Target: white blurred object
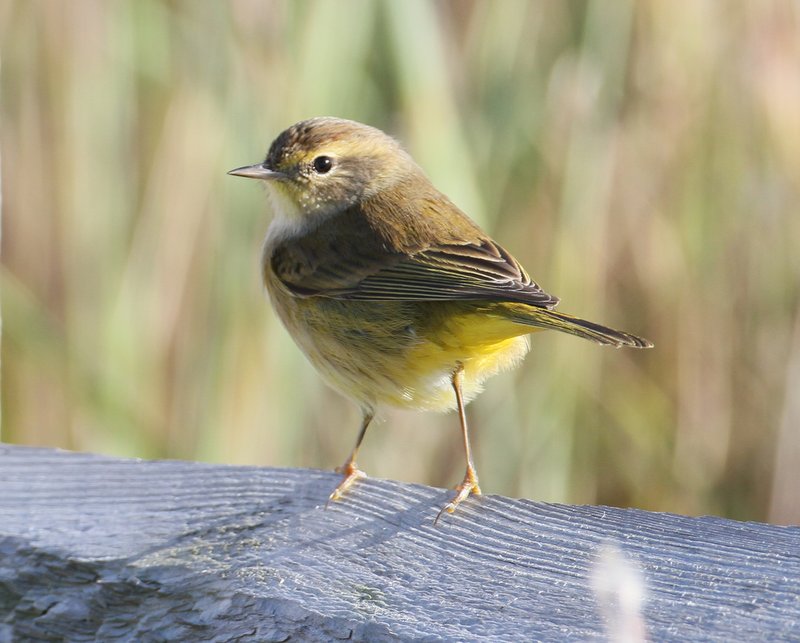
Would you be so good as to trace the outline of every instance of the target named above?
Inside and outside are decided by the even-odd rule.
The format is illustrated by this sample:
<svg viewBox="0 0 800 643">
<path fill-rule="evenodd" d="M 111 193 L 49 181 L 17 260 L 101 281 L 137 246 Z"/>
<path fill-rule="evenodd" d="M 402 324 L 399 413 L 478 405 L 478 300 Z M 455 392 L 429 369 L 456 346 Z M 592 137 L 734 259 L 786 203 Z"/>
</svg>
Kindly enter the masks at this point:
<svg viewBox="0 0 800 643">
<path fill-rule="evenodd" d="M 643 613 L 643 607 L 646 595 L 644 576 L 639 565 L 628 558 L 616 543 L 605 543 L 601 547 L 590 571 L 590 583 L 600 612 L 605 623 L 608 640 L 614 643 L 640 643 L 649 640 Z"/>
</svg>

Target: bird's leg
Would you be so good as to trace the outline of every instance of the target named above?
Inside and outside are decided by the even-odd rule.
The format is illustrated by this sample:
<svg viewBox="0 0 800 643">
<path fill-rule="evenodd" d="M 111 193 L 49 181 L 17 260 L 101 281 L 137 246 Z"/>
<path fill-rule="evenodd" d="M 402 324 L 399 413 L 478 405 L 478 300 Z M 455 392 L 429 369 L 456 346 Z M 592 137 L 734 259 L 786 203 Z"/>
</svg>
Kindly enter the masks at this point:
<svg viewBox="0 0 800 643">
<path fill-rule="evenodd" d="M 337 468 L 336 472 L 344 475 L 343 479 L 330 495 L 327 505 L 332 501 L 338 501 L 355 481 L 366 476 L 364 472 L 358 469 L 356 462 L 357 453 L 364 438 L 367 429 L 374 416 L 373 410 L 365 410 L 356 443 L 350 455 L 343 465 Z"/>
<path fill-rule="evenodd" d="M 481 495 L 477 474 L 472 459 L 468 430 L 462 393 L 463 366 L 460 362 L 453 373 L 451 381 L 456 397 L 466 459 L 466 470 L 464 480 L 455 488 L 457 493 L 454 499 L 442 508 L 434 521 L 435 526 L 444 512 L 453 513 L 458 505 L 467 498 L 470 494 Z"/>
</svg>

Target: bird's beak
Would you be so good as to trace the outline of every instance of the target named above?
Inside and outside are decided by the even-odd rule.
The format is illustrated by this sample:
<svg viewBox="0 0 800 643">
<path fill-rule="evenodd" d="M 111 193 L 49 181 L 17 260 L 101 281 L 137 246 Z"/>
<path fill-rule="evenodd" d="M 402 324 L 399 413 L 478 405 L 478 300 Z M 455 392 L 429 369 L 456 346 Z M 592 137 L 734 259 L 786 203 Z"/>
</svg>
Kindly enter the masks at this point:
<svg viewBox="0 0 800 643">
<path fill-rule="evenodd" d="M 284 173 L 271 170 L 267 168 L 262 164 L 258 164 L 254 165 L 240 167 L 229 171 L 227 174 L 231 175 L 263 180 L 279 180 L 287 177 Z"/>
</svg>

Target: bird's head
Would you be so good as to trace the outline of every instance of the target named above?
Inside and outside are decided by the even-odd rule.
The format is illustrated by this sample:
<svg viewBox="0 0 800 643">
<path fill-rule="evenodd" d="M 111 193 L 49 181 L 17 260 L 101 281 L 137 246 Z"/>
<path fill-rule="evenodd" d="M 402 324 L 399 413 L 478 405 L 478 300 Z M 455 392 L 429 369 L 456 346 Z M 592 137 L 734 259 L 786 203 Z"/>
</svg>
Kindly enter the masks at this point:
<svg viewBox="0 0 800 643">
<path fill-rule="evenodd" d="M 282 132 L 273 142 L 263 163 L 231 170 L 229 174 L 265 181 L 276 216 L 289 219 L 316 219 L 345 210 L 360 200 L 392 187 L 406 177 L 421 174 L 419 168 L 395 140 L 378 129 L 353 121 L 329 117 L 320 117 L 299 122 Z"/>
</svg>

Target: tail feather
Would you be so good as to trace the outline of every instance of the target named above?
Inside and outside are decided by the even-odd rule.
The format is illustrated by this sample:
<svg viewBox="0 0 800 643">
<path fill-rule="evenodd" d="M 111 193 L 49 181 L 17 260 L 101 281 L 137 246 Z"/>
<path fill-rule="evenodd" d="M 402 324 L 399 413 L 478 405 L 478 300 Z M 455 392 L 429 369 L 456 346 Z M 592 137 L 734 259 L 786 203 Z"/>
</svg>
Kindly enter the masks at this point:
<svg viewBox="0 0 800 643">
<path fill-rule="evenodd" d="M 514 322 L 545 329 L 553 329 L 580 337 L 600 344 L 618 347 L 626 346 L 636 348 L 653 348 L 653 343 L 646 339 L 573 316 L 547 309 L 526 306 L 515 309 L 509 317 Z"/>
</svg>

